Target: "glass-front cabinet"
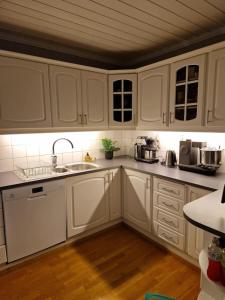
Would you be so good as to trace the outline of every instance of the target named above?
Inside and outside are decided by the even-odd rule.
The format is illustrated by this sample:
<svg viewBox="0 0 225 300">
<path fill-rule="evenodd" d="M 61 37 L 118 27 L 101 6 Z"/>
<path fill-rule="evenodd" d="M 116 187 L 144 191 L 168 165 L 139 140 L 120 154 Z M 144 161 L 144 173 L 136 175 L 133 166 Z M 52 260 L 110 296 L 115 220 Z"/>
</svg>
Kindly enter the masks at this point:
<svg viewBox="0 0 225 300">
<path fill-rule="evenodd" d="M 114 75 L 109 75 L 109 126 L 116 126 L 121 127 L 119 126 L 131 127 L 135 126 L 136 101 L 137 95 L 137 74 L 116 74 Z"/>
<path fill-rule="evenodd" d="M 169 122 L 171 127 L 182 126 L 182 125 L 187 126 L 198 126 L 202 125 L 203 117 L 203 95 L 205 75 L 205 55 L 201 55 L 189 59 L 176 62 L 171 65 L 170 101 Z"/>
</svg>

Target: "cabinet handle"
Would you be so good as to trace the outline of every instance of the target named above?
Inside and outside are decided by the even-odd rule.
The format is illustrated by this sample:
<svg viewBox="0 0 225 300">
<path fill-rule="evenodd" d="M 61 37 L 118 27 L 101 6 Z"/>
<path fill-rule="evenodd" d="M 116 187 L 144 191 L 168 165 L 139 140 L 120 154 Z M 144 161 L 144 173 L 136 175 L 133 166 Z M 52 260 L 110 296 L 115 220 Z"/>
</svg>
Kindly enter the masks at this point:
<svg viewBox="0 0 225 300">
<path fill-rule="evenodd" d="M 212 122 L 212 120 L 210 120 L 210 115 L 212 112 L 213 111 L 209 110 L 207 112 L 207 123 Z"/>
<path fill-rule="evenodd" d="M 174 209 L 174 210 L 178 210 L 177 209 L 173 204 L 167 203 L 163 201 L 162 203 L 166 206 Z"/>
<path fill-rule="evenodd" d="M 83 115 L 81 114 L 79 114 L 80 122 L 78 123 L 82 125 L 83 123 Z"/>
<path fill-rule="evenodd" d="M 165 119 L 166 114 L 167 113 L 163 112 L 163 124 L 167 123 L 166 122 L 166 117 Z"/>
<path fill-rule="evenodd" d="M 113 176 L 114 178 L 113 173 L 114 172 L 109 173 L 111 174 L 111 183 L 113 180 Z"/>
<path fill-rule="evenodd" d="M 168 234 L 162 233 L 162 235 L 161 233 L 162 237 L 166 238 L 168 240 L 173 241 L 171 242 L 178 244 L 174 241 L 173 237 L 166 235 Z"/>
<path fill-rule="evenodd" d="M 146 187 L 147 189 L 150 188 L 150 178 L 147 178 L 146 181 Z"/>
<path fill-rule="evenodd" d="M 172 118 L 174 114 L 173 112 L 170 112 L 170 123 L 174 123 L 174 117 L 172 121 Z"/>
<path fill-rule="evenodd" d="M 163 217 L 162 220 L 166 223 L 176 228 L 177 228 L 177 226 L 174 222 Z"/>
<path fill-rule="evenodd" d="M 85 125 L 87 125 L 87 114 L 84 114 Z"/>
<path fill-rule="evenodd" d="M 178 195 L 177 194 L 174 190 L 167 188 L 162 188 L 162 190 L 163 190 L 170 193 L 174 194 Z"/>
</svg>

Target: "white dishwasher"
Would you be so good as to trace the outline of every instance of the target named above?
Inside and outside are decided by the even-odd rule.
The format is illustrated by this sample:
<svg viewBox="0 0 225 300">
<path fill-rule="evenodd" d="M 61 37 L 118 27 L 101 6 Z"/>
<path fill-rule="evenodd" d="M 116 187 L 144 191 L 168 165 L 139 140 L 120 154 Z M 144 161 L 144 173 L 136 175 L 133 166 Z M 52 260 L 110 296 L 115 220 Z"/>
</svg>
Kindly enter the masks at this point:
<svg viewBox="0 0 225 300">
<path fill-rule="evenodd" d="M 2 192 L 3 198 L 3 205 L 5 225 L 6 242 L 8 262 L 11 262 L 42 250 L 62 242 L 66 240 L 66 210 L 65 187 L 64 180 L 59 180 L 55 181 L 51 181 L 38 184 L 33 184 L 7 190 Z"/>
</svg>

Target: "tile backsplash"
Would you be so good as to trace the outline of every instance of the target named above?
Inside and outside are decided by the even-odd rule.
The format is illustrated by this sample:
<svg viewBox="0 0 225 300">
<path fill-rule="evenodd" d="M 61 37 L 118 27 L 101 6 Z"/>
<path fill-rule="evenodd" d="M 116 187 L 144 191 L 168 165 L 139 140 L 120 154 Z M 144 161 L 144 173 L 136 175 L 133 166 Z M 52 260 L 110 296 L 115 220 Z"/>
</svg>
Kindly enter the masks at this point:
<svg viewBox="0 0 225 300">
<path fill-rule="evenodd" d="M 122 155 L 126 155 L 133 156 L 134 144 L 137 136 L 144 135 L 151 137 L 157 137 L 160 143 L 160 149 L 159 154 L 161 158 L 165 157 L 166 150 L 175 150 L 178 157 L 179 149 L 179 141 L 182 140 L 191 139 L 195 141 L 206 141 L 208 146 L 212 146 L 216 147 L 221 146 L 222 149 L 225 149 L 225 133 L 216 133 L 184 132 L 145 131 L 133 130 L 115 130 L 111 131 L 96 131 L 74 132 L 48 133 L 21 134 L 11 135 L 0 135 L 0 172 L 9 171 L 14 170 L 18 164 L 25 167 L 41 161 L 49 163 L 52 151 L 52 146 L 54 141 L 59 138 L 68 138 L 74 143 L 74 149 L 72 149 L 70 144 L 65 141 L 60 141 L 56 144 L 55 149 L 58 159 L 58 164 L 68 163 L 75 161 L 81 161 L 86 153 L 87 152 L 98 159 L 104 157 L 104 152 L 101 151 L 102 147 L 101 142 L 102 138 L 107 137 L 117 141 L 121 151 L 115 152 L 115 156 Z M 220 171 L 225 172 L 225 152 L 223 158 L 223 164 L 220 169 Z"/>
<path fill-rule="evenodd" d="M 59 141 L 55 147 L 55 151 L 58 157 L 58 164 L 67 163 L 77 161 L 81 161 L 86 153 L 87 152 L 98 159 L 104 157 L 104 152 L 101 151 L 102 147 L 101 143 L 101 139 L 105 137 L 111 138 L 118 141 L 118 145 L 121 151 L 115 152 L 115 155 L 121 155 L 125 154 L 125 149 L 122 144 L 122 131 L 92 131 L 88 132 L 72 132 L 50 133 L 19 134 L 11 135 L 0 135 L 0 172 L 15 170 L 17 165 L 25 167 L 30 166 L 39 162 L 45 162 L 49 163 L 52 152 L 52 146 L 54 141 L 59 138 L 68 138 L 74 143 L 74 149 L 72 149 L 70 144 L 65 141 Z"/>
</svg>

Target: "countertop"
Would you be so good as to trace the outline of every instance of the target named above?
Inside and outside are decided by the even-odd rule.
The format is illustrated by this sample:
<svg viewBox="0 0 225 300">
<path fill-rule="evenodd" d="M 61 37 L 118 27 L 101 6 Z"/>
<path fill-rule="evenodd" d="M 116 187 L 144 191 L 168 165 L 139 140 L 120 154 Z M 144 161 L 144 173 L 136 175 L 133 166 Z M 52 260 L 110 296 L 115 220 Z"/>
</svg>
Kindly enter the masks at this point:
<svg viewBox="0 0 225 300">
<path fill-rule="evenodd" d="M 60 179 L 72 176 L 75 176 L 88 173 L 92 173 L 97 171 L 120 167 L 123 167 L 142 172 L 153 175 L 156 175 L 168 179 L 177 180 L 183 183 L 190 184 L 195 186 L 202 187 L 206 188 L 210 190 L 217 190 L 222 189 L 225 183 L 225 173 L 216 172 L 216 175 L 208 176 L 180 170 L 177 168 L 170 168 L 162 165 L 158 163 L 156 164 L 150 164 L 142 162 L 137 162 L 132 158 L 124 156 L 125 157 L 120 157 L 109 160 L 102 159 L 95 162 L 99 167 L 96 169 L 76 172 L 64 173 L 59 175 L 53 176 L 46 178 L 37 179 L 29 181 L 24 181 L 16 176 L 14 172 L 0 172 L 0 190 L 21 186 L 34 183 Z"/>
</svg>

